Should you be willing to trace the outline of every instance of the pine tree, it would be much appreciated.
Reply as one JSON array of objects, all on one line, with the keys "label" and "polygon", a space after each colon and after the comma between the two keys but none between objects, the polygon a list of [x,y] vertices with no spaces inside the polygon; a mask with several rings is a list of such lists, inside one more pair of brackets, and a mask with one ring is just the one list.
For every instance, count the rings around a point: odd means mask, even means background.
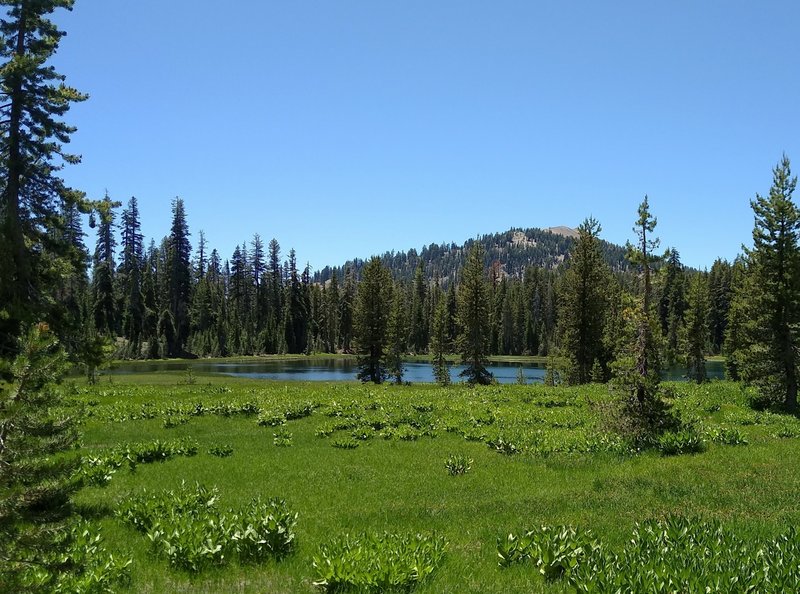
[{"label": "pine tree", "polygon": [[712,265],[709,275],[709,317],[710,349],[713,354],[721,354],[727,327],[732,295],[731,291],[732,273],[732,266],[725,260],[717,259]]},{"label": "pine tree", "polygon": [[94,325],[97,331],[106,336],[114,336],[117,326],[117,318],[115,292],[115,272],[114,253],[116,242],[114,232],[114,214],[113,209],[120,204],[111,200],[107,193],[102,201],[103,207],[101,213],[93,262],[94,263],[92,284],[93,298]]},{"label": "pine tree", "polygon": [[445,355],[450,351],[452,343],[448,333],[448,326],[449,316],[447,300],[443,295],[437,303],[434,314],[432,330],[430,340],[430,348],[431,360],[435,381],[440,385],[445,386],[451,384],[450,370]]},{"label": "pine tree", "polygon": [[699,384],[707,380],[705,361],[706,348],[708,333],[708,316],[709,312],[708,299],[708,287],[707,282],[703,275],[697,273],[691,280],[689,288],[688,301],[688,306],[686,311],[685,324],[686,344],[685,348],[687,369],[687,376]]},{"label": "pine tree", "polygon": [[335,269],[331,276],[329,285],[326,290],[325,301],[327,329],[326,334],[328,342],[326,346],[327,351],[333,353],[337,351],[339,345],[340,331],[340,295],[338,283],[338,277]]},{"label": "pine tree", "polygon": [[354,268],[348,265],[345,269],[343,290],[340,305],[340,326],[341,346],[344,353],[352,353],[352,340],[354,332],[354,310],[356,305],[357,291],[357,283]]},{"label": "pine tree", "polygon": [[667,367],[675,364],[679,349],[678,341],[679,329],[681,328],[686,307],[686,285],[684,268],[680,261],[679,252],[673,248],[668,251],[666,256],[667,260],[666,265],[663,269],[664,279],[662,294],[658,304],[658,310],[662,333],[664,337],[664,357]]},{"label": "pine tree", "polygon": [[387,331],[391,294],[391,276],[378,257],[372,257],[362,269],[362,279],[358,286],[354,316],[355,339],[358,346],[359,366],[358,379],[364,382],[382,383],[387,375],[385,360],[385,351],[387,343]]},{"label": "pine tree", "polygon": [[579,236],[573,248],[563,280],[559,314],[562,351],[568,361],[565,380],[571,384],[584,384],[593,381],[592,372],[594,365],[607,365],[610,358],[604,344],[603,339],[609,309],[608,288],[610,281],[610,270],[603,257],[599,242],[600,224],[594,218],[588,218],[578,228]]},{"label": "pine tree", "polygon": [[659,246],[659,239],[651,237],[658,221],[650,214],[648,198],[646,195],[638,210],[638,218],[633,229],[637,236],[637,245],[627,244],[627,257],[631,264],[639,268],[642,284],[638,312],[634,311],[632,320],[636,333],[635,344],[630,345],[634,368],[623,383],[627,383],[641,406],[649,397],[654,397],[659,381],[660,363],[658,357],[658,348],[654,330],[655,323],[652,306],[651,266],[660,259],[652,253]]},{"label": "pine tree", "polygon": [[129,356],[139,357],[142,337],[145,311],[144,300],[142,293],[142,269],[144,265],[144,247],[137,198],[131,197],[121,216],[122,257],[118,270],[119,283],[122,296],[122,306],[121,310],[123,335],[129,340],[130,344],[128,351]]},{"label": "pine tree", "polygon": [[5,0],[6,9],[0,22],[0,56],[6,60],[0,68],[0,90],[5,97],[0,108],[0,356],[10,356],[19,347],[15,340],[24,326],[50,316],[52,305],[50,294],[61,283],[63,268],[72,264],[64,251],[70,248],[58,228],[65,220],[57,215],[60,209],[77,205],[85,212],[90,206],[83,194],[67,186],[58,173],[64,165],[78,163],[81,159],[63,149],[75,129],[61,120],[73,103],[85,100],[87,96],[64,84],[65,77],[48,64],[64,34],[47,17],[58,8],[72,9],[73,0]]},{"label": "pine tree", "polygon": [[189,241],[189,232],[183,200],[177,197],[173,200],[172,207],[173,216],[167,254],[169,270],[168,277],[169,312],[172,326],[173,334],[172,338],[167,340],[168,349],[171,356],[182,354],[189,334],[189,310],[191,294],[191,245]]},{"label": "pine tree", "polygon": [[0,518],[0,590],[4,592],[30,592],[31,583],[41,582],[40,591],[54,591],[62,573],[76,569],[64,563],[61,548],[72,514],[70,498],[80,484],[74,479],[80,459],[64,454],[73,448],[78,438],[75,418],[67,416],[59,406],[62,397],[54,385],[66,370],[66,357],[46,324],[41,323],[32,327],[21,343],[20,353],[9,367],[14,380],[10,385],[0,387]]},{"label": "pine tree", "polygon": [[492,380],[492,374],[487,370],[490,332],[489,309],[490,309],[489,292],[485,278],[484,259],[485,253],[481,242],[475,241],[470,251],[463,269],[461,282],[458,292],[458,315],[461,331],[458,341],[458,345],[462,363],[467,367],[459,374],[471,384],[489,384]]},{"label": "pine tree", "polygon": [[406,352],[407,336],[408,335],[405,311],[405,301],[403,291],[399,285],[393,289],[391,300],[391,310],[387,326],[386,368],[388,376],[392,378],[395,384],[401,385],[404,371],[403,358]]},{"label": "pine tree", "polygon": [[748,287],[754,280],[751,276],[746,274],[746,267],[742,258],[738,258],[731,267],[730,284],[731,289],[730,304],[727,317],[722,351],[725,356],[725,369],[726,377],[733,381],[741,381],[741,371],[742,363],[738,357],[747,356],[744,347],[744,327],[746,320],[748,306],[747,297],[752,292]]},{"label": "pine tree", "polygon": [[409,346],[414,353],[422,353],[427,349],[428,343],[428,327],[425,313],[426,289],[424,273],[424,263],[420,258],[415,273],[411,305],[410,335]]},{"label": "pine tree", "polygon": [[800,211],[791,199],[798,178],[792,176],[789,159],[785,155],[773,171],[773,184],[767,197],[757,196],[751,203],[755,218],[752,249],[747,250],[747,274],[749,281],[742,286],[748,291],[743,296],[747,313],[744,326],[744,355],[739,356],[742,379],[759,387],[764,398],[780,402],[790,410],[797,409],[798,371],[800,348],[800,249],[797,242],[800,231]]}]

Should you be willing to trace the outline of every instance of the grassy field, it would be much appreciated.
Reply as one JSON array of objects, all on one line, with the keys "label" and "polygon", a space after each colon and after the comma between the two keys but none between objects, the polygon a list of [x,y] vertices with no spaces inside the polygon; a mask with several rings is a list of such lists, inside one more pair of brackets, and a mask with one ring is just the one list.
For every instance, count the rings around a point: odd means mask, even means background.
[{"label": "grassy field", "polygon": [[[130,592],[315,592],[318,575],[311,562],[321,546],[344,534],[383,533],[438,535],[447,541],[444,558],[416,592],[571,592],[565,580],[545,580],[532,562],[501,568],[498,563],[498,540],[544,525],[570,525],[589,530],[610,546],[623,546],[637,522],[674,514],[716,521],[746,539],[770,538],[800,521],[800,420],[748,408],[748,395],[737,385],[720,381],[705,385],[671,384],[674,407],[708,448],[701,453],[667,456],[657,450],[633,453],[617,435],[606,430],[606,403],[612,399],[607,387],[563,388],[511,386],[479,388],[426,386],[398,387],[308,383],[282,384],[197,376],[163,373],[119,376],[95,386],[74,385],[72,400],[86,405],[89,416],[84,426],[83,454],[100,459],[124,445],[188,440],[196,444],[196,455],[177,455],[158,463],[119,466],[106,486],[85,487],[76,498],[81,512],[102,527],[105,546],[116,554],[132,557]],[[219,488],[219,506],[238,510],[256,495],[281,498],[297,517],[295,550],[284,558],[251,565],[232,559],[225,566],[196,573],[171,568],[163,557],[153,556],[147,536],[123,523],[114,512],[142,493],[180,488],[182,482]],[[473,461],[467,473],[453,477],[444,466],[450,454]],[[223,458],[208,453],[214,447],[233,452]]]}]

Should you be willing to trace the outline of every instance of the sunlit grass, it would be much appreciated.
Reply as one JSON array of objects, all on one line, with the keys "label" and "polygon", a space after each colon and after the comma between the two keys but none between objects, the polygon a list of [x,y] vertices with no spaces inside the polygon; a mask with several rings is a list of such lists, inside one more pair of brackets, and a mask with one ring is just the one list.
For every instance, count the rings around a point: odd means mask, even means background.
[{"label": "sunlit grass", "polygon": [[[107,547],[134,555],[132,592],[313,592],[311,558],[321,544],[340,534],[378,531],[438,533],[450,542],[443,564],[417,592],[500,592],[561,591],[563,584],[543,582],[531,567],[498,568],[496,537],[541,524],[570,524],[589,529],[611,543],[623,541],[636,521],[672,514],[717,518],[748,534],[771,535],[800,521],[800,475],[795,471],[800,454],[800,439],[774,437],[778,425],[798,423],[797,419],[755,413],[746,407],[746,396],[736,385],[720,382],[704,387],[678,386],[677,408],[704,425],[736,425],[747,435],[749,446],[710,445],[703,454],[666,457],[652,451],[644,454],[535,452],[504,456],[480,441],[466,441],[457,431],[446,432],[446,425],[491,412],[498,420],[523,435],[525,423],[535,423],[535,438],[569,439],[595,430],[595,420],[587,402],[610,397],[604,386],[575,389],[510,386],[473,390],[459,386],[446,390],[433,386],[379,387],[350,384],[282,384],[199,376],[193,385],[181,385],[182,373],[117,377],[76,396],[81,401],[93,401],[95,415],[85,423],[84,448],[94,453],[118,444],[187,437],[198,441],[198,455],[118,470],[107,488],[88,487],[79,494],[78,503],[102,523]],[[231,566],[190,578],[149,555],[146,539],[112,517],[116,503],[142,490],[174,489],[184,481],[218,487],[226,505],[240,506],[256,495],[285,498],[292,510],[299,512],[297,552],[286,559],[255,566]],[[413,403],[432,406],[436,434],[411,441],[373,437],[351,450],[332,447],[334,436],[317,437],[314,432],[328,420],[325,407],[333,404]],[[258,427],[255,416],[196,416],[183,425],[165,430],[163,417],[112,423],[102,416],[111,406],[138,407],[148,402],[158,406],[249,400],[308,401],[321,405],[311,416],[285,423],[293,439],[290,447],[273,446],[274,427]],[[453,452],[473,460],[471,470],[460,477],[450,476],[444,464]],[[232,455],[222,458],[208,454],[209,447],[222,443],[233,448]],[[560,426],[574,416],[584,423],[570,429]],[[231,391],[215,393],[223,385]]]}]

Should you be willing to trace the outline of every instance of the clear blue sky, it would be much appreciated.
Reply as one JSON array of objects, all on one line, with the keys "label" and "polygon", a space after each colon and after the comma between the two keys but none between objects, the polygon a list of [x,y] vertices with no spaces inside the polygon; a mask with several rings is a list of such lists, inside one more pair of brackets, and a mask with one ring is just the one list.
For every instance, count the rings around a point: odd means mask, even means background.
[{"label": "clear blue sky", "polygon": [[169,231],[171,198],[184,198],[194,246],[200,228],[224,258],[255,233],[280,241],[284,255],[294,246],[300,262],[317,269],[349,259],[520,227],[576,226],[590,213],[601,221],[604,238],[620,244],[631,238],[638,203],[648,193],[663,247],[676,246],[686,264],[707,268],[717,256],[732,259],[751,238],[753,219],[748,200],[769,190],[772,168],[785,151],[800,173],[800,3],[795,1],[681,0],[667,2],[617,1],[323,1],[77,0],[73,13],[59,12],[57,20],[66,32],[55,66],[92,98],[69,112],[67,120],[79,127],[70,148],[83,155],[83,163],[65,170],[67,180],[93,197],[139,198],[145,235],[158,240]]}]

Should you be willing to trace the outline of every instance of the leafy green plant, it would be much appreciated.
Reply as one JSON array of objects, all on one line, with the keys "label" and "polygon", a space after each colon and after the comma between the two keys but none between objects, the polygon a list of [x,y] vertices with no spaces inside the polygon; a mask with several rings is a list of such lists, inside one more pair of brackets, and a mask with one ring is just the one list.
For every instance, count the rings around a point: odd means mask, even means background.
[{"label": "leafy green plant", "polygon": [[658,438],[657,446],[662,455],[678,455],[692,453],[699,453],[705,451],[707,446],[702,436],[693,430],[689,429],[685,429],[674,432],[666,432]]},{"label": "leafy green plant", "polygon": [[291,553],[294,549],[297,514],[290,512],[284,500],[255,498],[241,511],[230,510],[223,512],[218,508],[219,496],[216,488],[209,489],[199,484],[192,489],[184,484],[177,490],[152,493],[145,491],[138,496],[124,500],[117,509],[117,517],[146,535],[155,553],[167,559],[172,567],[196,573],[206,570],[210,567],[223,565],[235,555],[242,562],[258,562],[270,557],[281,558]]},{"label": "leafy green plant", "polygon": [[427,579],[436,569],[443,559],[446,547],[445,538],[435,535],[401,535],[385,533],[375,534],[345,535],[322,546],[313,558],[313,566],[317,575],[314,585],[326,592],[340,592],[349,591],[369,593],[407,591]]},{"label": "leafy green plant", "polygon": [[228,457],[232,455],[233,451],[233,447],[229,445],[225,444],[214,444],[208,449],[208,453],[215,456],[220,457]]},{"label": "leafy green plant", "polygon": [[472,459],[463,454],[450,454],[445,462],[445,467],[450,475],[455,476],[464,474],[471,469],[473,461]]},{"label": "leafy green plant", "polygon": [[739,429],[735,427],[719,426],[721,427],[713,427],[706,432],[706,435],[711,442],[727,445],[747,445],[748,441],[743,432]]},{"label": "leafy green plant", "polygon": [[654,592],[658,593],[719,591],[742,593],[756,592],[769,594],[796,591],[800,578],[800,535],[794,527],[768,541],[741,538],[733,531],[714,521],[673,516],[664,519],[650,520],[636,526],[623,548],[617,551],[609,550],[587,533],[579,533],[572,527],[542,528],[517,537],[513,535],[498,540],[498,553],[501,566],[506,567],[514,563],[530,562],[548,579],[564,578],[576,592]]},{"label": "leafy green plant", "polygon": [[341,437],[334,440],[331,445],[334,447],[342,449],[354,449],[359,447],[360,443],[356,440],[349,436]]},{"label": "leafy green plant", "polygon": [[283,412],[265,411],[258,415],[257,424],[261,426],[269,426],[274,427],[286,424],[286,418]]},{"label": "leafy green plant", "polygon": [[600,555],[601,545],[593,537],[590,532],[580,532],[569,526],[561,526],[553,527],[544,526],[525,533],[520,537],[510,534],[504,539],[498,539],[497,549],[500,565],[504,567],[531,559],[544,577],[551,580],[556,579],[573,570],[581,563],[588,561]]},{"label": "leafy green plant", "polygon": [[293,434],[284,427],[279,427],[273,434],[273,445],[280,447],[290,447],[293,442]]}]

